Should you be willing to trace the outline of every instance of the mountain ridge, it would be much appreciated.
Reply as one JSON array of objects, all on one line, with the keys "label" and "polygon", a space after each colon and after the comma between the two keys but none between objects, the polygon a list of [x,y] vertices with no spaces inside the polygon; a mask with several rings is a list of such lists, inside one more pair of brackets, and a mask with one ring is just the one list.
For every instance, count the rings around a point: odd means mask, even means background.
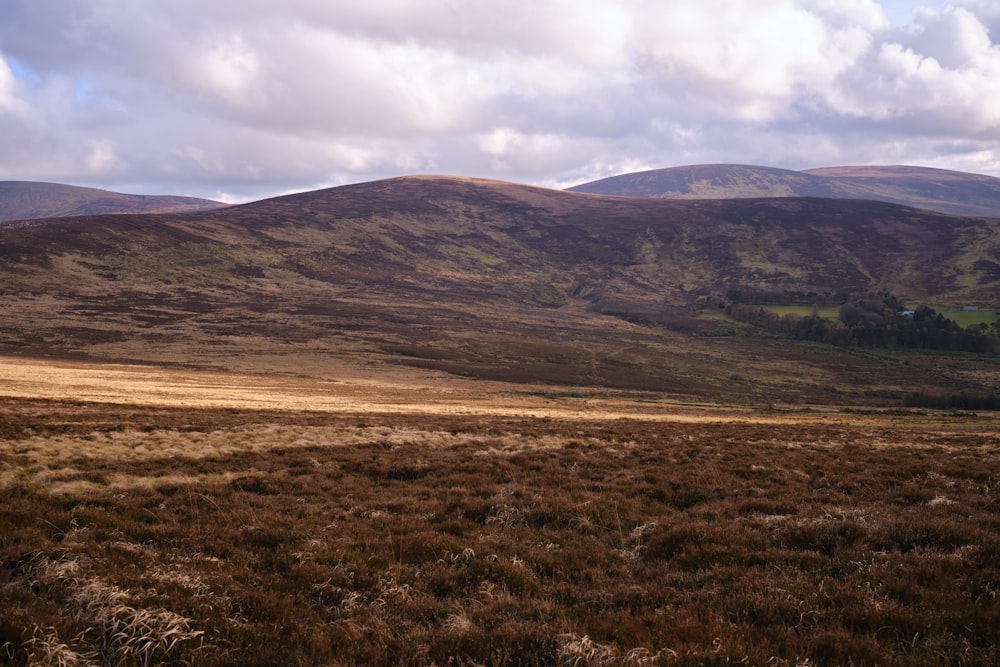
[{"label": "mountain ridge", "polygon": [[92,188],[55,183],[35,181],[0,181],[0,221],[21,220],[91,215],[135,213],[157,213],[205,210],[224,207],[224,203],[200,198],[168,195],[133,195]]},{"label": "mountain ridge", "polygon": [[1000,217],[1000,178],[970,173],[915,166],[851,166],[818,168],[799,171],[752,165],[728,164],[707,164],[673,167],[622,174],[570,187],[567,191],[622,196],[689,199],[700,198],[797,197],[816,197],[846,199],[869,199],[957,215],[992,217]]},{"label": "mountain ridge", "polygon": [[[989,276],[976,274],[975,263],[997,259],[996,223],[980,218],[951,216],[873,201],[798,197],[681,200],[582,195],[509,182],[441,176],[406,176],[283,196],[217,210],[188,214],[158,214],[152,227],[184,235],[183,243],[225,240],[230,245],[268,244],[314,252],[309,240],[292,240],[299,229],[324,236],[323,252],[348,267],[367,242],[373,259],[393,265],[436,254],[474,242],[481,254],[495,253],[493,265],[515,262],[534,253],[538,262],[559,260],[558,270],[569,271],[574,262],[603,261],[605,266],[631,270],[644,263],[656,268],[662,280],[677,280],[675,264],[704,264],[696,291],[708,290],[713,281],[754,281],[780,289],[842,287],[857,292],[878,288],[880,282],[905,293],[906,286],[923,285],[913,296],[961,301],[984,296],[995,287]],[[50,218],[44,225],[63,234],[35,233],[68,253],[83,236],[110,244],[136,242],[120,229],[142,227],[139,217],[126,215]],[[933,260],[917,283],[892,277],[917,273],[913,264]],[[8,250],[15,236],[16,224],[2,225]],[[850,274],[836,271],[833,265],[864,267]],[[488,270],[490,261],[467,264],[473,270]],[[960,261],[948,253],[969,251]]]}]

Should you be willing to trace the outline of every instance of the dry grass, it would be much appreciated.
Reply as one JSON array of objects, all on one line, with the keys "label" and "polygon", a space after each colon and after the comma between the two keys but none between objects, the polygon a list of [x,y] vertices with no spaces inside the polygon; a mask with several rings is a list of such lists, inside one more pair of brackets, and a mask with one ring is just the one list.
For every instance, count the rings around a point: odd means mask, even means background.
[{"label": "dry grass", "polygon": [[129,604],[129,595],[124,591],[91,574],[86,565],[66,554],[56,561],[43,554],[37,554],[22,566],[21,576],[28,587],[62,600],[60,616],[83,629],[65,643],[60,640],[56,627],[35,627],[25,646],[28,664],[49,665],[140,665],[165,664],[179,653],[194,654],[198,647],[189,646],[202,636],[203,632],[191,629],[191,620],[162,608],[137,608]]},{"label": "dry grass", "polygon": [[[515,397],[552,411],[541,417],[489,411],[484,389],[462,413],[446,402],[439,412],[372,411],[260,409],[14,398],[0,398],[0,624],[0,660],[13,665],[179,664],[226,665],[480,664],[485,665],[992,665],[1000,661],[1000,521],[1000,430],[993,418],[914,413],[701,411],[688,406],[674,419],[663,404],[634,403],[630,419],[624,397]],[[585,418],[579,403],[613,401],[620,418]],[[493,406],[503,410],[508,394],[494,394]]]},{"label": "dry grass", "polygon": [[[358,412],[510,416],[569,419],[633,419],[700,423],[724,421],[795,421],[796,416],[770,414],[748,407],[665,401],[663,395],[582,387],[560,389],[549,386],[469,380],[431,371],[393,367],[374,369],[348,364],[327,363],[323,377],[260,375],[172,369],[134,365],[29,359],[0,356],[0,397],[52,399],[148,406],[354,413]],[[811,421],[832,416],[813,411],[806,417]],[[838,421],[843,415],[831,415]]]}]

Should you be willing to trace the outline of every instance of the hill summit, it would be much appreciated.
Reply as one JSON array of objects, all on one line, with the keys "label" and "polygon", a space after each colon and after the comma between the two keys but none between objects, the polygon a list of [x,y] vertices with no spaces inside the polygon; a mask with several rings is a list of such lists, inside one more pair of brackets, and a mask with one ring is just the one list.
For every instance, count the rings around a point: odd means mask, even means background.
[{"label": "hill summit", "polygon": [[976,174],[914,166],[847,166],[795,171],[770,167],[728,164],[707,164],[666,168],[618,175],[568,188],[574,192],[619,196],[682,199],[719,199],[765,197],[812,197],[873,200],[964,216],[1000,217],[1000,178]]}]

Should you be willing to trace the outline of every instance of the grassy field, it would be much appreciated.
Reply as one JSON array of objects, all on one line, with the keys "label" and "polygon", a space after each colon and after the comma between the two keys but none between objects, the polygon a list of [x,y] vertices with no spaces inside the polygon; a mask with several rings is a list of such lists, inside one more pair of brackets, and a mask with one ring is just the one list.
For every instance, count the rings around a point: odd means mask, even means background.
[{"label": "grassy field", "polygon": [[[804,305],[767,305],[762,307],[779,315],[792,314],[802,317],[811,315],[813,311],[813,307]],[[836,320],[839,316],[840,306],[825,306],[816,307],[817,312],[821,317],[832,320]]]},{"label": "grassy field", "polygon": [[[930,305],[934,310],[946,318],[954,321],[964,328],[977,324],[990,324],[1000,319],[1000,315],[993,309],[983,309],[976,311],[965,311],[960,308],[949,308]],[[812,315],[812,306],[794,305],[767,305],[762,307],[783,316],[789,313],[803,317]],[[838,319],[840,306],[821,306],[816,309],[821,317],[832,320]]]},{"label": "grassy field", "polygon": [[440,383],[419,375],[345,376],[337,384],[293,377],[246,376],[5,359],[0,410],[0,663],[15,665],[334,665],[457,664],[510,665],[992,665],[1000,662],[1000,518],[1000,423],[996,415],[826,409],[754,410],[651,402],[648,396],[545,392],[489,383]]},{"label": "grassy field", "polygon": [[991,324],[1000,319],[1000,315],[995,309],[983,309],[976,311],[965,311],[960,308],[940,308],[932,306],[938,313],[942,314],[945,318],[953,320],[963,328],[977,324]]}]

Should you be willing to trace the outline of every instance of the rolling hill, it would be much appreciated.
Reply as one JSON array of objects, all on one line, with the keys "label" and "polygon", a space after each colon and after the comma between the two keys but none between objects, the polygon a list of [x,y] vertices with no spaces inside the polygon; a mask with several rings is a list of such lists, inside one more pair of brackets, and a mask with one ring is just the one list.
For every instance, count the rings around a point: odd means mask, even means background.
[{"label": "rolling hill", "polygon": [[43,182],[19,181],[0,181],[0,221],[88,215],[131,213],[156,213],[206,210],[226,206],[220,202],[190,197],[122,194],[98,189]]},{"label": "rolling hill", "polygon": [[1000,179],[989,176],[922,167],[892,166],[834,167],[799,171],[757,166],[720,164],[676,167],[620,175],[576,186],[569,191],[618,196],[687,199],[707,198],[716,199],[766,197],[814,197],[874,200],[965,216],[1000,217]]},{"label": "rolling hill", "polygon": [[908,300],[992,305],[1000,289],[1000,226],[996,220],[957,217],[877,202],[808,198],[682,201],[585,195],[479,179],[415,176],[327,189],[207,212],[79,217],[0,223],[0,353],[54,355],[259,372],[321,373],[335,361],[375,368],[399,364],[492,380],[645,391],[729,401],[765,400],[862,402],[928,386],[989,391],[1000,376],[997,359],[928,357],[908,362],[782,339],[726,318],[717,307],[729,290],[763,290],[823,300],[887,289]]}]

